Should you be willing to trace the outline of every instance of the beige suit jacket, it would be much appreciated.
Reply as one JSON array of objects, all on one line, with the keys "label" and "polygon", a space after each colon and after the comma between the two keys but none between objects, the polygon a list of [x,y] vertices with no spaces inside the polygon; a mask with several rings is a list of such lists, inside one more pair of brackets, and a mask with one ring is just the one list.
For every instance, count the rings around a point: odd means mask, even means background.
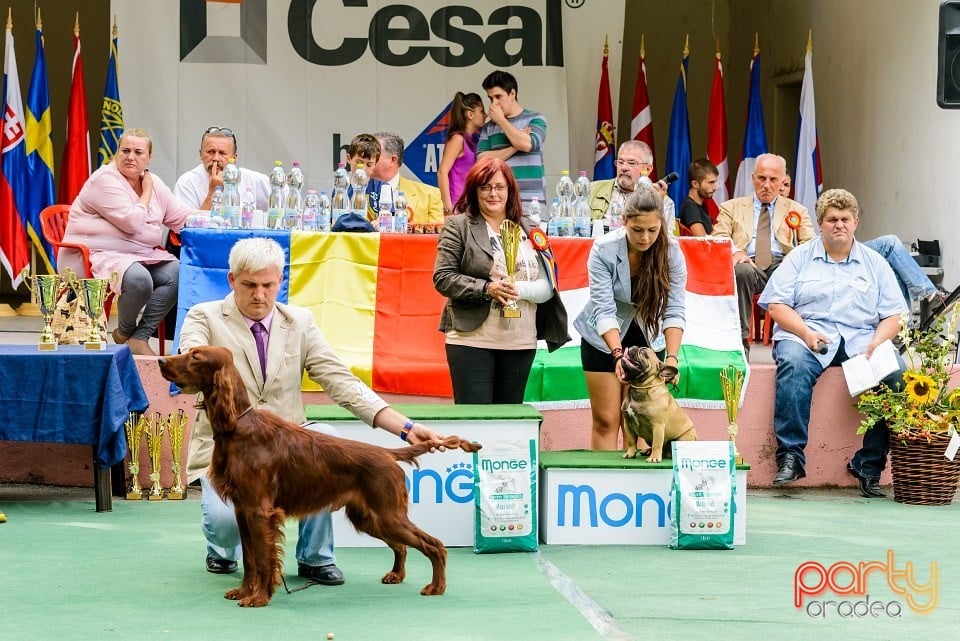
[{"label": "beige suit jacket", "polygon": [[422,183],[410,180],[400,175],[397,190],[404,192],[408,207],[412,213],[409,223],[443,223],[443,206],[440,192],[438,188]]},{"label": "beige suit jacket", "polygon": [[[266,381],[262,377],[255,341],[231,293],[224,300],[198,304],[189,310],[181,330],[179,346],[181,351],[203,345],[225,346],[233,352],[235,362],[255,409],[268,409],[293,423],[302,423],[305,419],[301,391],[303,373],[322,386],[330,398],[368,424],[372,425],[375,415],[388,404],[351,373],[349,369],[332,351],[307,309],[277,303],[270,330],[266,362]],[[213,434],[205,412],[200,410],[192,431],[186,472],[191,482],[204,475],[210,463],[213,449]]]},{"label": "beige suit jacket", "polygon": [[[755,235],[754,222],[754,195],[728,200],[720,205],[720,211],[712,235],[731,238],[735,252],[745,250]],[[775,237],[779,244],[780,252],[785,255],[793,248],[793,234],[786,222],[787,214],[791,211],[797,211],[802,219],[798,230],[799,243],[806,242],[815,236],[813,226],[806,207],[797,202],[780,195],[776,200],[771,222],[775,231]]]}]

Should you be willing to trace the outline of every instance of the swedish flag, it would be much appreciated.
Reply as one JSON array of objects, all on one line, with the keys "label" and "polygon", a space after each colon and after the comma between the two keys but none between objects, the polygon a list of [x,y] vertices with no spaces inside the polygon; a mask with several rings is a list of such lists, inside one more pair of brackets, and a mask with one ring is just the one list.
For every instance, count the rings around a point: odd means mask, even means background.
[{"label": "swedish flag", "polygon": [[112,34],[108,67],[101,112],[100,139],[98,154],[98,166],[102,166],[111,160],[116,153],[121,135],[124,127],[122,106],[119,94],[117,65],[118,51],[118,29],[115,18]]},{"label": "swedish flag", "polygon": [[49,95],[44,52],[42,29],[38,16],[36,39],[36,57],[29,88],[25,113],[26,121],[27,203],[25,211],[21,211],[29,237],[37,249],[38,255],[46,264],[49,273],[53,273],[52,266],[54,262],[52,247],[43,239],[40,223],[40,211],[54,203],[54,181],[52,132]]}]

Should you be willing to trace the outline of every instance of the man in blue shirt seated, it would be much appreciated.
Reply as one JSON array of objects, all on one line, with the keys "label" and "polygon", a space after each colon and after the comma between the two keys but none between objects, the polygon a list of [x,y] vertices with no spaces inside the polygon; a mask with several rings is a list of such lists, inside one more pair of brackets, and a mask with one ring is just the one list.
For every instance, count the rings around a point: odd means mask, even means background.
[{"label": "man in blue shirt seated", "polygon": [[[839,364],[860,353],[870,356],[877,346],[898,333],[901,315],[908,311],[893,271],[884,258],[853,238],[859,222],[859,208],[855,197],[844,189],[830,189],[817,200],[816,211],[820,235],[790,252],[770,278],[757,304],[770,312],[775,323],[773,356],[777,365],[774,428],[778,443],[776,455],[778,468],[773,485],[791,483],[805,476],[804,448],[807,444],[812,392],[817,379],[826,367]],[[879,424],[864,434],[863,445],[847,465],[848,471],[858,479],[861,493],[868,498],[883,497],[878,481],[886,463],[889,433],[885,425]],[[894,389],[902,389],[904,368],[902,361],[899,370],[883,379],[883,383]]]}]

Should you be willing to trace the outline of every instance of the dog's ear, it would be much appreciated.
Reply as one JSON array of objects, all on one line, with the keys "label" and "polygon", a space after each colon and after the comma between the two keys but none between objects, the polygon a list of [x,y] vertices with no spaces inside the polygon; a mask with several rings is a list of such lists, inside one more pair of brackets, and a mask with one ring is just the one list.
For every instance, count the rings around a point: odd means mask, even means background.
[{"label": "dog's ear", "polygon": [[237,418],[235,381],[226,368],[220,368],[215,371],[212,378],[213,385],[208,397],[204,401],[204,405],[214,431],[225,432],[234,430]]}]

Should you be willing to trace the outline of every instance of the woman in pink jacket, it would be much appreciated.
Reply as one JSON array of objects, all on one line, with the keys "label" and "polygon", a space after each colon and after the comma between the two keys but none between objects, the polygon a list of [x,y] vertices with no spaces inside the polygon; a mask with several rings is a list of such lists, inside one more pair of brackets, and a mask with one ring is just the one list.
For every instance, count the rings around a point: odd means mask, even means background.
[{"label": "woman in pink jacket", "polygon": [[178,294],[179,261],[163,248],[163,227],[179,232],[193,210],[175,197],[167,186],[147,169],[152,155],[152,141],[148,132],[141,129],[131,129],[123,133],[115,158],[92,174],[71,206],[64,241],[85,244],[89,249],[94,278],[109,278],[114,271],[121,275],[118,305],[118,328],[113,333],[114,342],[127,344],[135,355],[155,355],[148,342],[160,322],[176,303]]}]

